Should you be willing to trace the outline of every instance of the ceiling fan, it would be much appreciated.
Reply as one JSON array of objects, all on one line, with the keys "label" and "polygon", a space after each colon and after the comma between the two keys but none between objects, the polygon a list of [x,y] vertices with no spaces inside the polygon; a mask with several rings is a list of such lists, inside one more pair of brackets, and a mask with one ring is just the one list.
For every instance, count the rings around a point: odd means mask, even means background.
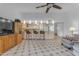
[{"label": "ceiling fan", "polygon": [[62,9],[63,8],[59,6],[54,3],[47,3],[44,5],[39,6],[35,7],[38,8],[47,7],[46,12],[47,14],[48,12],[49,11],[51,7],[58,9]]}]

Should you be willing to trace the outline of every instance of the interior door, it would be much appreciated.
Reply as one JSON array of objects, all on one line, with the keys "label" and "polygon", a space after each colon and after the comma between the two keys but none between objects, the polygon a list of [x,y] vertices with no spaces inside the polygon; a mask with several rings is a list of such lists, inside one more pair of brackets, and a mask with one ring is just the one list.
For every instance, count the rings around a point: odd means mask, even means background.
[{"label": "interior door", "polygon": [[56,32],[58,36],[63,36],[64,34],[64,22],[57,22],[55,25],[55,34]]}]

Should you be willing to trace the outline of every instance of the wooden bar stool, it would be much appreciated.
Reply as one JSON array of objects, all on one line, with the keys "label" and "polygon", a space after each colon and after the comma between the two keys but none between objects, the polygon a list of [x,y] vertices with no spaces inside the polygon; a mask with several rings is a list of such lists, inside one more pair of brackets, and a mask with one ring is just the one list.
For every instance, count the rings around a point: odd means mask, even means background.
[{"label": "wooden bar stool", "polygon": [[44,31],[40,31],[40,39],[46,40],[45,39],[45,32]]},{"label": "wooden bar stool", "polygon": [[27,39],[30,39],[31,35],[31,33],[28,29],[26,32],[27,36]]},{"label": "wooden bar stool", "polygon": [[38,33],[39,32],[35,30],[33,31],[34,35],[33,33],[33,39],[39,39]]}]

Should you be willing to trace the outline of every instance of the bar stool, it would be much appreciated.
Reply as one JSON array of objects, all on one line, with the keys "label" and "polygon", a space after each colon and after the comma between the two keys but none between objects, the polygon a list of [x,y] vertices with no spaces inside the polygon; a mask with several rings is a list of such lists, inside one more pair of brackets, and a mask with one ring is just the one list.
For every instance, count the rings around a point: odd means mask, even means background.
[{"label": "bar stool", "polygon": [[31,32],[28,30],[26,31],[27,35],[27,39],[32,39],[30,38],[31,36]]},{"label": "bar stool", "polygon": [[34,30],[33,33],[34,33],[33,36],[34,39],[38,39],[38,31]]},{"label": "bar stool", "polygon": [[40,31],[40,39],[46,40],[45,39],[45,32],[44,31]]}]

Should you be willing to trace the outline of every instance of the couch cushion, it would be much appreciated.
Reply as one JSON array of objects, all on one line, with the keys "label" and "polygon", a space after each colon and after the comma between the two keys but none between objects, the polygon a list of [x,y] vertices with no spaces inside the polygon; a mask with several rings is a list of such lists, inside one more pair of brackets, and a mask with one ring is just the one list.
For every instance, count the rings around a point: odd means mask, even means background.
[{"label": "couch cushion", "polygon": [[73,48],[75,50],[79,52],[79,43],[74,43]]}]

